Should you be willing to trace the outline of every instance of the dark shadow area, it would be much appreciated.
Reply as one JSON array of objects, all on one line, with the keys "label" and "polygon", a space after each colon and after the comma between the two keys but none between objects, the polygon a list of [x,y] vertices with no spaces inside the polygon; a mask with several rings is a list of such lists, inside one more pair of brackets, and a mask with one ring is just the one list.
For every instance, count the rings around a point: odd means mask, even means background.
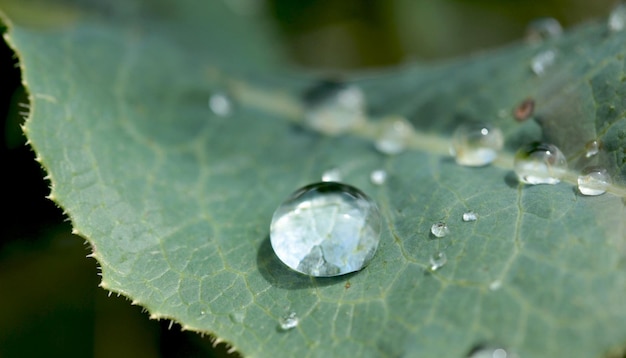
[{"label": "dark shadow area", "polygon": [[257,260],[257,266],[263,278],[273,286],[288,289],[301,289],[326,286],[337,284],[344,284],[357,272],[334,277],[313,277],[302,274],[292,270],[279,260],[272,248],[269,236],[267,236],[262,242],[258,249]]},{"label": "dark shadow area", "polygon": [[513,189],[517,189],[519,187],[520,183],[516,175],[513,171],[509,171],[504,177],[504,181],[507,186]]}]

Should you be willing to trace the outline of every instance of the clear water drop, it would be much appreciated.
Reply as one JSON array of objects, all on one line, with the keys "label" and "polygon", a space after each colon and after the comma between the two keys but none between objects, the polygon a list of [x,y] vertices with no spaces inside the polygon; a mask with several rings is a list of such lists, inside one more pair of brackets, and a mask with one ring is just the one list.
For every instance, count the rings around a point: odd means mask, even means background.
[{"label": "clear water drop", "polygon": [[489,289],[492,291],[496,291],[500,289],[502,284],[503,283],[499,280],[493,280],[489,285]]},{"label": "clear water drop", "polygon": [[222,117],[226,117],[231,115],[234,109],[233,102],[230,96],[224,92],[214,92],[209,98],[209,102],[208,102],[210,110],[216,115]]},{"label": "clear water drop", "polygon": [[465,222],[470,222],[475,221],[478,219],[478,215],[474,212],[473,211],[469,211],[462,214],[462,220]]},{"label": "clear water drop", "polygon": [[442,222],[436,222],[438,223],[434,223],[431,227],[431,232],[435,237],[440,238],[444,237],[449,234],[449,229],[446,223]]},{"label": "clear water drop", "polygon": [[577,181],[578,185],[578,189],[581,194],[589,196],[595,196],[600,195],[605,193],[607,189],[611,184],[611,179],[606,169],[599,167],[589,167],[584,169],[582,173],[578,177]]},{"label": "clear water drop", "polygon": [[431,271],[435,271],[443,267],[447,262],[447,257],[445,253],[443,252],[438,252],[430,256],[429,260],[430,264],[430,269]]},{"label": "clear water drop", "polygon": [[542,184],[558,184],[567,171],[567,162],[565,157],[556,145],[534,142],[519,149],[515,155],[514,168],[516,174],[520,182],[533,185]]},{"label": "clear water drop", "polygon": [[305,122],[310,128],[323,133],[331,135],[336,135],[347,131],[362,124],[366,119],[366,104],[365,95],[359,87],[335,81],[325,81],[307,92],[304,97],[305,107]]},{"label": "clear water drop", "polygon": [[290,330],[296,327],[299,323],[299,318],[298,318],[296,313],[294,312],[290,312],[279,318],[279,328],[284,331]]},{"label": "clear water drop", "polygon": [[341,182],[342,180],[342,176],[340,170],[337,168],[332,168],[330,169],[325,171],[322,175],[321,180],[324,182]]},{"label": "clear water drop", "polygon": [[243,322],[245,317],[245,315],[243,311],[242,311],[236,310],[238,311],[234,311],[229,314],[229,318],[230,318],[232,322],[239,324]]},{"label": "clear water drop", "polygon": [[371,172],[370,176],[370,180],[373,184],[378,185],[384,185],[387,179],[387,173],[386,171],[382,169],[378,169]]},{"label": "clear water drop", "polygon": [[547,72],[548,68],[552,67],[556,61],[557,55],[557,51],[553,49],[548,49],[535,55],[531,60],[531,68],[534,73],[538,76],[542,76]]},{"label": "clear water drop", "polygon": [[610,32],[618,32],[624,30],[626,27],[626,3],[620,3],[612,10],[609,16],[608,21],[608,27]]},{"label": "clear water drop", "polygon": [[555,38],[561,35],[563,31],[562,27],[558,20],[550,17],[545,17],[543,18],[539,18],[530,22],[527,27],[525,37],[528,42],[535,43],[544,41],[553,38]]},{"label": "clear water drop", "polygon": [[466,166],[484,166],[494,161],[497,156],[498,151],[502,149],[504,142],[504,138],[502,133],[498,128],[485,124],[461,124],[453,133],[450,151],[455,158],[458,164]]},{"label": "clear water drop", "polygon": [[375,145],[377,150],[384,154],[391,155],[395,155],[405,151],[414,133],[413,125],[403,117],[391,117],[386,119],[381,123],[381,127],[376,140]]},{"label": "clear water drop", "polygon": [[600,141],[598,140],[591,140],[585,144],[585,157],[588,158],[592,157],[596,155],[601,151],[602,145]]},{"label": "clear water drop", "polygon": [[279,259],[290,268],[304,274],[319,277],[337,276],[360,270],[370,262],[376,251],[380,240],[381,224],[381,215],[375,203],[365,194],[353,186],[332,182],[322,182],[303,187],[292,194],[274,212],[270,229],[270,240],[274,251]]},{"label": "clear water drop", "polygon": [[510,352],[503,348],[489,347],[483,347],[485,348],[480,348],[473,351],[469,356],[469,358],[518,358],[517,355]]}]

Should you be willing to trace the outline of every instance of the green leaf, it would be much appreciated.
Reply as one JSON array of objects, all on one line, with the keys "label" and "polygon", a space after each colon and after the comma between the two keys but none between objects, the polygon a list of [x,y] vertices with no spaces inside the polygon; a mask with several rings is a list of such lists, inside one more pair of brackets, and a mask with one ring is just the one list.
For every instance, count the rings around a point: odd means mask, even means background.
[{"label": "green leaf", "polygon": [[[11,1],[4,6],[11,27],[7,39],[19,55],[33,109],[24,130],[51,179],[51,196],[69,215],[77,233],[88,239],[101,266],[103,288],[124,294],[149,310],[152,317],[174,319],[187,329],[213,334],[247,356],[464,356],[478,346],[503,346],[523,356],[595,357],[619,351],[626,345],[626,89],[624,63],[626,33],[609,33],[603,24],[589,24],[541,45],[517,44],[501,50],[453,62],[429,66],[414,65],[351,81],[363,89],[368,100],[369,121],[345,134],[331,137],[302,127],[304,111],[300,95],[318,80],[289,69],[261,14],[238,13],[218,2],[143,3],[118,1],[111,5],[57,3],[52,9],[31,1],[32,11],[19,12]],[[319,180],[321,173],[332,166],[341,169],[345,181],[365,191],[378,202],[386,222],[379,251],[370,265],[356,274],[316,280],[290,271],[275,258],[267,236],[273,210],[296,188]],[[446,154],[451,131],[460,123],[471,120],[493,122],[505,132],[507,150],[493,165],[482,168],[460,167]],[[571,170],[567,180],[557,185],[521,186],[512,178],[512,154],[519,145],[539,138],[554,142],[566,153]],[[604,143],[604,152],[590,160],[609,169],[615,183],[606,195],[582,197],[573,187],[576,172],[589,162],[584,157],[584,143],[596,137]],[[386,157],[373,149],[376,124],[388,115],[405,115],[417,129],[407,152]],[[237,104],[233,115],[224,119],[211,113],[206,102],[215,90],[230,92]],[[544,77],[534,76],[529,67],[532,56],[550,47],[558,50],[557,62]],[[518,124],[510,112],[527,97],[536,99],[535,119]],[[288,310],[296,312],[301,322],[295,329],[281,333],[277,322]],[[449,262],[435,273],[428,272],[430,255],[444,250]],[[432,239],[428,232],[435,221],[446,221],[451,233],[443,239]],[[370,171],[384,167],[391,176],[383,187],[369,183]],[[480,215],[477,222],[464,223],[460,216],[469,209]],[[31,17],[48,13],[45,23]]]}]

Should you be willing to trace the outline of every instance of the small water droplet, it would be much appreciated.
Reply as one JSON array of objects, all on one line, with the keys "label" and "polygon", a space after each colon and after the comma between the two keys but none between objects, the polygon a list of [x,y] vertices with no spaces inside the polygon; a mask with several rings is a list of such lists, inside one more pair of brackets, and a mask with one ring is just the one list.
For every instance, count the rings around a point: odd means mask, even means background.
[{"label": "small water droplet", "polygon": [[526,99],[517,106],[513,112],[514,117],[518,122],[522,122],[528,119],[533,115],[535,106],[535,101],[531,98]]},{"label": "small water droplet", "polygon": [[551,38],[555,38],[561,35],[563,31],[562,27],[558,20],[548,17],[539,18],[530,22],[527,27],[526,32],[526,40],[532,43],[541,42],[547,40]]},{"label": "small water droplet", "polygon": [[385,170],[379,169],[380,170],[375,170],[371,172],[370,177],[371,182],[376,185],[384,185],[387,179],[387,173]]},{"label": "small water droplet", "polygon": [[431,271],[435,271],[443,267],[447,262],[447,257],[445,253],[443,252],[438,252],[430,256],[430,269]]},{"label": "small water droplet", "polygon": [[601,151],[602,145],[601,141],[597,140],[591,140],[585,144],[585,158],[589,158],[596,155]]},{"label": "small water droplet", "polygon": [[442,222],[436,222],[438,223],[434,223],[431,227],[431,232],[435,237],[440,238],[444,237],[449,234],[449,229],[446,223]]},{"label": "small water droplet", "polygon": [[611,180],[609,175],[606,169],[599,167],[588,167],[583,170],[582,174],[577,177],[578,189],[581,194],[589,196],[595,196],[600,195],[605,193],[607,189],[611,184]]},{"label": "small water droplet", "polygon": [[323,182],[341,182],[342,180],[341,171],[337,168],[331,168],[323,173],[321,178]]},{"label": "small water droplet", "polygon": [[462,218],[463,221],[466,222],[470,222],[475,221],[478,219],[478,215],[472,211],[467,212],[463,213]]},{"label": "small water droplet", "polygon": [[491,291],[495,291],[500,289],[502,284],[503,283],[499,280],[494,280],[489,284],[489,288]]},{"label": "small water droplet", "polygon": [[281,330],[285,331],[290,330],[296,327],[299,323],[299,318],[298,318],[296,313],[294,312],[290,312],[282,316],[279,320],[279,326]]},{"label": "small water droplet", "polygon": [[370,262],[376,251],[380,240],[381,224],[381,215],[375,203],[365,194],[353,186],[332,182],[322,182],[303,187],[295,192],[278,207],[273,216],[270,229],[270,240],[277,257],[290,268],[301,273],[318,277],[325,277],[341,275],[360,270]]},{"label": "small water droplet", "polygon": [[608,25],[609,31],[614,32],[618,32],[624,30],[626,27],[626,3],[620,3],[612,10],[609,16],[608,21]]},{"label": "small water droplet", "polygon": [[243,322],[245,317],[245,315],[243,311],[242,311],[236,310],[238,311],[234,311],[229,314],[229,318],[230,318],[232,322],[239,324]]},{"label": "small water droplet", "polygon": [[544,75],[549,67],[553,66],[556,61],[557,54],[556,50],[552,49],[547,50],[543,51],[534,56],[531,60],[531,68],[534,73],[538,76]]},{"label": "small water droplet", "polygon": [[565,157],[556,145],[534,142],[519,149],[516,153],[514,163],[514,169],[520,182],[533,185],[542,184],[557,184],[566,172],[567,168],[567,162]]},{"label": "small water droplet", "polygon": [[305,108],[305,121],[308,126],[313,129],[326,134],[335,135],[345,132],[363,123],[366,119],[366,104],[365,95],[359,87],[352,85],[347,85],[341,82],[333,81],[324,81],[307,92],[304,96]]},{"label": "small water droplet", "polygon": [[484,347],[473,350],[471,354],[470,352],[469,358],[517,358],[517,355],[510,352],[503,348],[487,347]]},{"label": "small water droplet", "polygon": [[403,117],[390,117],[381,122],[381,127],[375,145],[377,150],[384,154],[391,155],[395,155],[401,153],[406,150],[406,148],[414,133],[413,127],[410,122]]},{"label": "small water droplet", "polygon": [[233,111],[233,102],[230,96],[224,92],[214,92],[209,98],[209,107],[212,112],[216,115],[222,117],[226,117],[231,115]]},{"label": "small water droplet", "polygon": [[484,166],[494,161],[497,156],[498,151],[502,149],[504,141],[502,132],[497,128],[484,124],[461,124],[453,133],[450,151],[459,165],[470,166]]}]

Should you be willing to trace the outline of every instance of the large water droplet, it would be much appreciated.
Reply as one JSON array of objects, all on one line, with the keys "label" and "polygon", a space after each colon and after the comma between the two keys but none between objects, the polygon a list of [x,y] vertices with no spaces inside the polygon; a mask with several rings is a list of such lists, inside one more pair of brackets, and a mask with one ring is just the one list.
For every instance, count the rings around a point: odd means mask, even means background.
[{"label": "large water droplet", "polygon": [[557,37],[561,35],[563,31],[562,27],[558,20],[548,17],[539,18],[530,22],[527,27],[526,32],[526,40],[533,43],[544,41],[548,39]]},{"label": "large water droplet", "polygon": [[209,102],[208,102],[210,110],[216,115],[222,117],[226,117],[231,115],[233,111],[233,102],[231,98],[227,93],[223,92],[214,92],[209,98]]},{"label": "large water droplet", "polygon": [[455,158],[458,164],[466,166],[483,166],[493,162],[497,156],[498,151],[502,149],[504,141],[502,132],[497,128],[484,124],[461,124],[455,131],[452,138],[451,153]]},{"label": "large water droplet", "polygon": [[312,276],[336,276],[360,270],[370,262],[376,251],[380,239],[381,225],[381,215],[375,203],[361,191],[351,186],[333,182],[323,182],[306,186],[296,191],[278,207],[273,216],[270,231],[271,244],[278,258],[293,270]]},{"label": "large water droplet", "polygon": [[398,154],[406,150],[406,148],[414,133],[413,126],[404,117],[391,117],[383,121],[375,144],[376,149],[384,154],[393,155]]},{"label": "large water droplet", "polygon": [[429,262],[430,260],[430,269],[431,271],[435,271],[443,267],[447,262],[447,257],[445,253],[443,252],[438,252],[430,256]]},{"label": "large water droplet", "polygon": [[588,167],[583,170],[582,174],[577,177],[578,189],[581,194],[591,196],[595,196],[600,195],[606,192],[607,188],[611,185],[611,180],[609,175],[606,169],[599,167]]},{"label": "large water droplet", "polygon": [[465,222],[470,222],[475,221],[478,219],[478,215],[472,211],[470,211],[463,213],[462,218],[462,220]]},{"label": "large water droplet", "polygon": [[602,146],[602,143],[598,140],[591,140],[585,144],[585,158],[589,158],[598,154],[599,153]]},{"label": "large water droplet", "polygon": [[567,162],[565,157],[556,145],[535,142],[525,146],[518,150],[515,156],[514,165],[514,169],[520,182],[533,185],[540,184],[557,184],[566,172],[567,168]]},{"label": "large water droplet", "polygon": [[305,105],[305,121],[308,126],[313,129],[326,134],[334,135],[343,133],[363,123],[366,119],[366,105],[365,96],[361,89],[353,85],[346,85],[340,82],[326,81],[307,92],[304,97]]},{"label": "large water droplet", "polygon": [[431,232],[435,237],[440,238],[444,237],[449,234],[449,229],[446,223],[442,222],[436,222],[438,223],[434,223],[431,227]]},{"label": "large water droplet", "polygon": [[534,56],[531,60],[531,69],[537,76],[541,76],[545,74],[549,67],[553,66],[556,61],[557,54],[556,50],[552,49],[547,50],[543,51]]},{"label": "large water droplet", "polygon": [[370,177],[371,182],[376,185],[384,185],[387,179],[387,173],[385,170],[379,169],[380,170],[375,170],[371,172]]},{"label": "large water droplet", "polygon": [[299,323],[299,318],[298,318],[296,313],[294,312],[290,312],[279,318],[279,328],[284,331],[290,330],[296,327]]},{"label": "large water droplet", "polygon": [[614,32],[618,32],[624,30],[626,27],[626,3],[620,3],[612,10],[608,19],[608,25],[609,31]]},{"label": "large water droplet", "polygon": [[332,168],[328,170],[327,170],[323,173],[321,178],[323,182],[341,182],[342,178],[340,170],[337,168]]}]

